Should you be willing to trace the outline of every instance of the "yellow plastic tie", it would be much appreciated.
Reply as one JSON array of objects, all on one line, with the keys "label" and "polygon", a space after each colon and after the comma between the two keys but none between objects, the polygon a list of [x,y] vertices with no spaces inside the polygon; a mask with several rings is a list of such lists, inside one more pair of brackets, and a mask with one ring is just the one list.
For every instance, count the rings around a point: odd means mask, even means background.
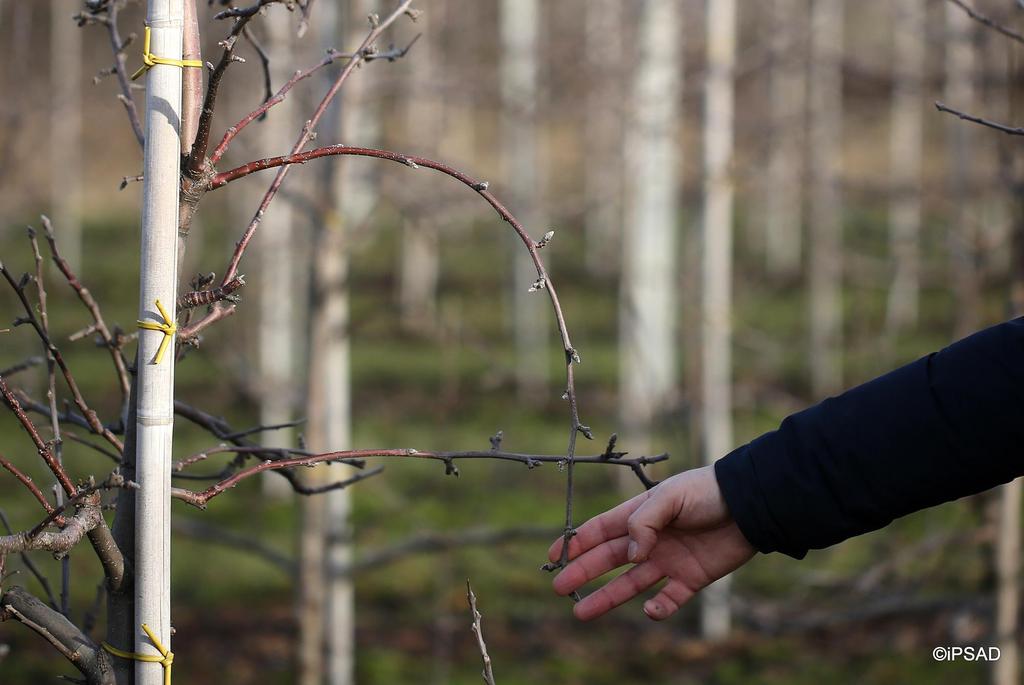
[{"label": "yellow plastic tie", "polygon": [[147,25],[144,30],[143,60],[144,64],[131,76],[131,80],[136,80],[147,71],[154,66],[159,64],[184,68],[188,67],[193,68],[202,68],[204,63],[200,60],[186,60],[158,57],[150,52],[151,28]]},{"label": "yellow plastic tie", "polygon": [[160,363],[166,350],[176,333],[177,329],[173,319],[165,309],[159,299],[154,302],[164,321],[160,322],[138,320],[137,323],[138,328],[148,330],[163,332],[164,336],[157,351],[153,360],[154,365]]},{"label": "yellow plastic tie", "polygon": [[164,671],[164,685],[171,685],[171,674],[174,654],[162,644],[155,634],[144,622],[141,626],[155,648],[159,651],[160,655],[137,653],[118,649],[105,641],[101,643],[102,648],[115,656],[125,659],[160,664]]}]

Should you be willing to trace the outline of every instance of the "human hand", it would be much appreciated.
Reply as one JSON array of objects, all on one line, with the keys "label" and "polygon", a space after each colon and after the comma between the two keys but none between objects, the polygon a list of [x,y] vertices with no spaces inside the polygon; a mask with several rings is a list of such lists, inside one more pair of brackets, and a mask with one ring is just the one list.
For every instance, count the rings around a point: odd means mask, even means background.
[{"label": "human hand", "polygon": [[[634,566],[576,604],[573,612],[578,619],[586,621],[599,617],[667,577],[667,582],[655,597],[646,601],[642,609],[651,619],[662,620],[670,616],[699,591],[747,562],[755,551],[732,519],[720,491],[712,465],[676,474],[649,490],[584,523],[569,544],[569,564],[552,580],[556,593],[567,596],[586,583],[628,562]],[[548,557],[553,563],[560,558],[563,542],[560,537],[549,548]]]}]

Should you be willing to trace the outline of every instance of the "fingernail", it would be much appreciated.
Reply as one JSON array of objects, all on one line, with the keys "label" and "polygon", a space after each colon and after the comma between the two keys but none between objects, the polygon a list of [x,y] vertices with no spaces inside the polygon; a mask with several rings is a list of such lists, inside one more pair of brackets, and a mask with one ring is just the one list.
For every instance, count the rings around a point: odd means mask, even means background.
[{"label": "fingernail", "polygon": [[636,542],[630,539],[627,550],[627,557],[630,562],[636,562],[638,555],[638,546]]},{"label": "fingernail", "polygon": [[656,620],[660,611],[660,607],[653,602],[648,602],[643,605],[643,611],[648,617]]}]

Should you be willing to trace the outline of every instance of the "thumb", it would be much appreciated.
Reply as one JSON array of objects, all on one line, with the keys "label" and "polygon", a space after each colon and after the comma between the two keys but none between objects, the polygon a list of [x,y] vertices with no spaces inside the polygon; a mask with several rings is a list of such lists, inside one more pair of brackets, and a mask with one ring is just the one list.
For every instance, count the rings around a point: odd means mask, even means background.
[{"label": "thumb", "polygon": [[670,490],[660,489],[655,489],[649,498],[634,511],[627,521],[627,528],[629,540],[627,551],[627,559],[633,563],[639,563],[646,560],[655,546],[659,532],[671,521],[676,517],[678,510]]}]

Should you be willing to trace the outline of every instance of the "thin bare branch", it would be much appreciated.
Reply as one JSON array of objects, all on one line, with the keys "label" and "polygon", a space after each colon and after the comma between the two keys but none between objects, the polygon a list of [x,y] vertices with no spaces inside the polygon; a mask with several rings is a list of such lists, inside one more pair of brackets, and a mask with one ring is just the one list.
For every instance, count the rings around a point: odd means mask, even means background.
[{"label": "thin bare branch", "polygon": [[105,27],[114,58],[112,72],[116,75],[120,91],[118,98],[123,104],[133,132],[140,147],[144,147],[145,135],[134,99],[130,80],[126,67],[126,48],[133,42],[134,34],[122,41],[118,26],[118,14],[125,4],[124,0],[112,0],[108,2],[87,4],[85,10],[76,16],[80,25],[95,23]]},{"label": "thin bare branch", "polygon": [[1019,43],[1024,44],[1024,36],[1017,32],[999,23],[984,15],[980,14],[961,0],[947,0],[952,4],[960,8],[971,18],[983,25]]},{"label": "thin bare branch", "polygon": [[[104,456],[118,464],[122,464],[122,456],[103,446],[90,441],[75,433],[65,429],[63,432],[63,437],[82,445]],[[63,418],[66,414],[61,416]]]},{"label": "thin bare branch", "polygon": [[482,677],[486,685],[495,685],[495,681],[492,668],[492,664],[483,635],[481,622],[482,616],[477,607],[476,597],[473,591],[469,579],[466,583],[467,591],[467,595],[472,621],[472,631],[476,639],[481,656],[483,665]]},{"label": "thin bare branch", "polygon": [[241,120],[227,129],[220,142],[211,154],[210,159],[211,164],[217,164],[223,156],[234,139],[245,127],[253,121],[260,118],[270,109],[284,100],[290,90],[299,82],[311,76],[340,58],[349,56],[330,49],[320,62],[310,68],[296,72],[281,88],[258,107],[244,116]]},{"label": "thin bare branch", "polygon": [[221,58],[210,74],[194,143],[184,165],[185,172],[183,181],[194,182],[200,179],[206,164],[206,158],[213,118],[215,112],[220,83],[228,66],[236,60],[234,53],[238,38],[247,24],[262,8],[280,0],[259,0],[256,4],[243,10],[232,8],[216,14],[215,19],[236,17],[227,37],[220,42],[222,49]]},{"label": "thin bare branch", "polygon": [[273,96],[273,89],[270,68],[270,58],[263,46],[253,33],[249,26],[244,27],[241,35],[247,40],[256,53],[259,60],[263,76],[264,95],[263,100],[265,101],[269,99]]},{"label": "thin bare branch", "polygon": [[550,527],[531,526],[529,527],[497,528],[476,528],[460,531],[419,533],[392,545],[366,551],[348,565],[330,570],[335,574],[346,576],[376,570],[415,555],[441,552],[464,547],[483,546],[494,546],[522,540],[549,540],[560,532]]},{"label": "thin bare branch", "polygon": [[75,404],[88,422],[90,430],[106,439],[119,452],[123,452],[123,444],[113,433],[102,424],[97,415],[87,404],[70,370],[66,364],[60,351],[54,343],[42,325],[26,295],[24,284],[15,280],[4,264],[0,261],[0,274],[5,278],[16,294],[25,312],[25,316],[18,320],[18,324],[29,324],[36,332],[48,354],[52,356],[61,371]]},{"label": "thin bare branch", "polygon": [[0,375],[0,396],[11,409],[22,426],[32,440],[39,454],[55,476],[63,489],[69,496],[73,496],[77,490],[64,468],[55,458],[50,444],[43,440],[34,423],[28,417],[17,398],[7,385],[5,379]]},{"label": "thin bare branch", "polygon": [[218,13],[214,17],[215,20],[221,20],[229,18],[235,18],[250,19],[258,13],[266,6],[283,0],[258,0],[255,4],[245,8],[241,8],[231,7]]},{"label": "thin bare branch", "polygon": [[1002,124],[980,117],[974,116],[948,106],[940,102],[935,102],[935,106],[938,111],[951,114],[963,120],[978,124],[1010,135],[1019,136],[1024,135],[1024,127],[1015,127]]},{"label": "thin bare branch", "polygon": [[[317,127],[328,107],[356,67],[364,61],[368,50],[373,46],[384,31],[402,16],[411,5],[412,0],[404,0],[390,15],[374,23],[368,35],[356,50],[304,126],[302,131],[291,151],[293,155],[300,152],[314,136]],[[225,272],[223,283],[227,283],[236,276],[242,255],[259,225],[266,210],[276,196],[290,168],[286,165],[280,168],[273,182],[266,192],[256,213],[243,234]]]},{"label": "thin bare branch", "polygon": [[296,571],[296,562],[285,554],[271,547],[258,537],[243,535],[231,529],[220,527],[204,521],[191,518],[174,517],[172,521],[172,532],[177,535],[182,535],[195,541],[211,543],[219,547],[228,547],[261,558],[292,577]]},{"label": "thin bare branch", "polygon": [[[215,165],[222,158],[230,144],[240,131],[253,121],[262,118],[271,108],[283,101],[293,86],[341,58],[351,59],[353,54],[339,52],[330,48],[323,59],[315,65],[305,70],[297,71],[277,92],[270,96],[258,107],[244,117],[234,125],[228,128],[219,144],[211,155],[210,162]],[[383,59],[388,61],[392,61],[406,56],[411,48],[422,35],[418,34],[403,48],[390,47],[387,51],[365,53],[363,59],[366,63]]]},{"label": "thin bare branch", "polygon": [[[55,510],[31,529],[28,533],[28,538],[35,538],[44,530],[58,519],[61,513],[73,507],[77,507],[81,503],[93,502],[93,495],[101,491],[121,488],[132,489],[138,489],[137,483],[125,479],[118,470],[114,470],[105,480],[98,484],[91,479],[88,485],[83,485],[74,496],[58,506]],[[100,501],[96,498],[95,502],[99,505]]]},{"label": "thin bare branch", "polygon": [[[0,466],[8,471],[28,489],[48,514],[54,513],[55,509],[32,479],[15,466],[11,461],[2,455],[0,455]],[[63,518],[58,520],[59,525],[63,525]]]},{"label": "thin bare branch", "polygon": [[[88,538],[104,569],[109,590],[115,591],[121,588],[125,579],[125,562],[123,554],[114,540],[110,530],[101,515],[95,527],[88,531]],[[32,439],[44,460],[50,467],[51,463],[47,456],[48,444],[42,442],[34,425],[23,412],[25,408],[49,417],[50,411],[49,407],[30,398],[20,391],[12,392],[6,385],[2,376],[0,376],[0,395],[12,409]],[[85,418],[67,411],[62,414],[62,420],[89,429],[89,423]],[[73,497],[75,493],[68,491],[61,481],[66,493]],[[63,466],[57,465],[63,472]]]},{"label": "thin bare branch", "polygon": [[[172,488],[172,497],[178,499],[198,508],[205,509],[211,499],[236,486],[240,481],[264,471],[287,468],[300,465],[311,465],[316,463],[343,462],[346,457],[315,459],[311,457],[299,457],[292,459],[283,459],[276,461],[266,461],[244,470],[238,472],[200,492],[179,488]],[[334,484],[330,489],[340,489],[379,474],[384,469],[378,468],[357,474],[349,478]]]},{"label": "thin bare branch", "polygon": [[[25,411],[35,413],[50,418],[50,410],[47,405],[29,396],[22,389],[15,389],[11,391],[18,400],[22,407]],[[65,405],[65,410],[61,412],[61,420],[66,423],[71,423],[86,430],[90,430],[89,422],[84,417],[77,413],[71,411]]]},{"label": "thin bare branch", "polygon": [[[272,459],[280,459],[298,455],[303,456],[314,456],[309,451],[291,448],[273,448],[260,445],[218,445],[193,454],[176,462],[172,466],[172,471],[176,474],[197,463],[205,461],[212,455],[221,454],[250,455],[259,456],[266,459],[272,455]],[[225,473],[208,476],[194,476],[193,479],[200,480],[207,479],[216,480],[224,477]]]},{"label": "thin bare branch", "polygon": [[43,363],[45,358],[38,356],[31,356],[9,367],[0,370],[0,376],[9,377],[22,371],[30,369]]},{"label": "thin bare branch", "polygon": [[[497,450],[449,452],[437,451],[423,451],[407,448],[403,449],[371,449],[340,451],[310,455],[302,455],[265,461],[234,473],[203,491],[197,492],[181,489],[176,490],[174,497],[200,508],[205,508],[210,499],[234,487],[241,481],[264,471],[277,470],[301,466],[308,467],[324,463],[344,463],[358,467],[360,461],[370,458],[394,458],[434,460],[444,463],[446,474],[458,476],[459,472],[455,461],[471,459],[488,459],[519,462],[532,469],[545,463],[556,463],[561,467],[568,467],[569,460],[563,455],[542,455],[506,452]],[[643,466],[668,459],[667,454],[626,458],[621,455],[615,458],[602,455],[575,458],[576,463],[586,463],[624,466],[642,472]],[[359,474],[328,487],[334,489],[348,486],[378,473],[380,469]]]},{"label": "thin bare branch", "polygon": [[[56,364],[54,356],[51,351],[47,350],[47,398],[50,409],[51,446],[56,463],[63,465],[63,450],[60,420],[57,411]],[[28,234],[36,267],[35,280],[40,323],[44,332],[49,335],[48,295],[45,287],[43,258],[35,230],[28,226]],[[70,609],[70,554],[63,554],[60,559],[61,571],[60,612],[68,617]],[[65,526],[63,493],[59,487],[55,487],[54,491],[57,507],[47,518],[61,526]],[[35,528],[29,535],[34,536],[37,531]]]},{"label": "thin bare branch", "polygon": [[246,429],[225,435],[222,439],[229,440],[234,440],[258,433],[288,429],[302,425],[307,422],[305,419],[297,419],[295,420],[277,424],[264,425],[256,426]]}]

